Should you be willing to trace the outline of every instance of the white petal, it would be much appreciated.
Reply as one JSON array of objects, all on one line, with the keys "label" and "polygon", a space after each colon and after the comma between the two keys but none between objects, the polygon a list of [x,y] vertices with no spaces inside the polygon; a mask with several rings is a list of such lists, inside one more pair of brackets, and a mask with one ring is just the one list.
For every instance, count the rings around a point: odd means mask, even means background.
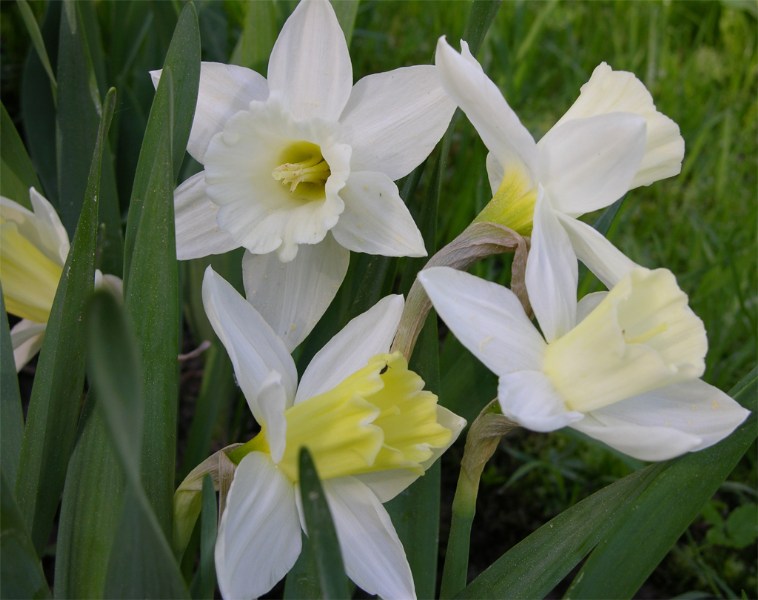
[{"label": "white petal", "polygon": [[44,334],[46,327],[46,323],[39,323],[26,319],[22,319],[12,328],[10,332],[16,370],[18,373],[39,351],[44,339]]},{"label": "white petal", "polygon": [[281,375],[275,371],[271,371],[264,380],[258,393],[255,403],[248,401],[252,413],[260,416],[259,423],[265,423],[266,429],[266,439],[270,447],[271,460],[277,463],[281,460],[286,444],[286,428],[285,409],[289,405],[287,393],[284,387]]},{"label": "white petal", "polygon": [[423,238],[406,206],[400,196],[397,187],[389,177],[381,172],[352,172],[340,194],[345,204],[345,209],[332,233],[337,241],[350,250],[386,256],[426,256]]},{"label": "white petal", "polygon": [[[282,414],[288,401],[294,397],[297,380],[297,374],[294,363],[286,347],[261,316],[230,284],[208,267],[203,280],[202,296],[206,313],[214,330],[224,345],[233,364],[236,377],[256,420],[265,424],[264,416],[272,410],[261,406],[259,396],[272,371],[281,375],[281,383],[286,393],[284,403],[276,409]],[[279,397],[273,394],[266,397],[270,400]]]},{"label": "white petal", "polygon": [[545,342],[524,312],[520,302],[509,289],[466,273],[446,267],[436,267],[420,271],[418,277],[439,315],[463,345],[496,374],[501,375],[515,371],[539,369],[542,362]]},{"label": "white petal", "polygon": [[552,385],[545,375],[538,371],[522,371],[501,376],[498,386],[498,398],[503,414],[526,428],[536,431],[545,432],[556,430],[576,422],[584,418],[581,413],[569,410],[554,389]]},{"label": "white petal", "polygon": [[355,478],[339,478],[323,482],[325,492],[333,518],[347,574],[359,587],[370,594],[375,594],[387,599],[404,598],[415,598],[413,578],[401,543],[385,509],[370,489]]},{"label": "white petal", "polygon": [[296,119],[317,118],[333,121],[338,119],[349,97],[352,85],[352,67],[346,41],[333,9],[327,0],[308,0],[300,3],[286,22],[271,52],[268,68],[268,80],[271,91],[279,93]]},{"label": "white petal", "polygon": [[627,192],[638,169],[644,152],[646,124],[642,117],[626,113],[616,113],[569,121],[550,130],[538,143],[540,180],[545,187],[555,208],[570,215],[575,216],[608,206]]},{"label": "white petal", "polygon": [[50,249],[50,253],[56,252],[59,264],[64,265],[70,248],[68,235],[56,211],[49,201],[36,191],[35,187],[31,187],[29,191],[30,195],[30,199],[35,215],[46,230],[50,232],[50,236],[42,242]]},{"label": "white petal", "polygon": [[216,218],[218,206],[212,202],[206,193],[205,172],[200,172],[184,181],[174,192],[177,256],[178,260],[187,260],[215,254],[222,254],[240,246],[229,234],[219,228]]},{"label": "white petal", "polygon": [[676,384],[646,394],[625,400],[590,413],[586,419],[572,426],[577,429],[629,455],[642,460],[663,460],[711,446],[726,437],[749,416],[750,412],[720,390],[700,380]]},{"label": "white petal", "polygon": [[399,295],[392,295],[384,298],[367,311],[354,318],[315,355],[302,376],[295,401],[297,403],[329,390],[334,387],[348,376],[366,365],[369,359],[378,354],[388,352],[398,326],[404,305],[403,297]]},{"label": "white petal", "polygon": [[302,245],[293,261],[283,263],[275,254],[257,255],[246,252],[242,263],[243,277],[247,300],[251,303],[283,341],[290,352],[302,342],[321,318],[335,296],[345,276],[349,261],[349,251],[337,243],[330,234],[322,242],[314,245]]},{"label": "white petal", "polygon": [[293,566],[301,551],[301,530],[295,502],[295,490],[293,485],[263,453],[253,452],[244,457],[236,469],[220,524],[215,549],[215,559],[218,582],[223,597],[228,599],[255,598],[268,592]]},{"label": "white petal", "polygon": [[546,341],[550,342],[566,333],[574,327],[576,317],[578,273],[577,260],[568,237],[555,215],[549,201],[544,194],[540,194],[535,204],[534,221],[531,244],[526,267],[526,282],[530,303],[539,323]]},{"label": "white petal", "polygon": [[460,107],[474,126],[488,149],[505,168],[515,165],[534,176],[536,164],[536,146],[533,138],[507,103],[497,87],[484,73],[480,65],[471,54],[466,43],[462,41],[462,54],[457,53],[442,36],[438,41],[435,62],[446,90]]},{"label": "white petal", "polygon": [[488,179],[493,196],[498,190],[502,182],[505,175],[504,167],[490,151],[486,158],[486,168],[488,176]]},{"label": "white petal", "polygon": [[679,174],[684,153],[684,141],[675,122],[656,110],[652,97],[642,82],[633,73],[612,70],[606,63],[601,63],[594,71],[589,81],[582,86],[580,96],[563,117],[558,121],[557,125],[569,120],[616,112],[624,112],[636,114],[644,118],[647,124],[645,153],[630,189]]},{"label": "white petal", "polygon": [[576,319],[577,324],[581,323],[602,301],[604,299],[608,292],[594,292],[588,294],[581,298],[577,304]]},{"label": "white petal", "polygon": [[352,169],[356,170],[377,171],[383,172],[393,180],[399,180],[424,161],[446,131],[456,107],[443,88],[436,68],[430,65],[420,65],[367,76],[356,83],[340,120],[348,132],[345,142],[353,147]]},{"label": "white petal", "polygon": [[[420,475],[405,469],[400,470],[382,471],[359,475],[355,477],[368,486],[382,503],[390,501],[417,480]],[[432,449],[432,456],[421,464],[425,473],[436,461],[457,439],[466,424],[466,420],[438,404],[437,409],[437,422],[452,432],[450,442],[442,447]]]},{"label": "white petal", "polygon": [[576,219],[562,215],[558,215],[559,220],[568,235],[577,257],[610,289],[620,280],[630,273],[637,265],[621,252],[601,234],[591,226]]},{"label": "white petal", "polygon": [[[251,101],[264,101],[268,96],[268,86],[265,78],[256,72],[241,66],[211,62],[202,62],[201,65],[197,104],[187,149],[191,156],[203,165],[206,151],[211,138],[223,129],[225,123],[233,114],[248,107]],[[150,72],[154,87],[157,87],[160,78],[161,70]]]}]

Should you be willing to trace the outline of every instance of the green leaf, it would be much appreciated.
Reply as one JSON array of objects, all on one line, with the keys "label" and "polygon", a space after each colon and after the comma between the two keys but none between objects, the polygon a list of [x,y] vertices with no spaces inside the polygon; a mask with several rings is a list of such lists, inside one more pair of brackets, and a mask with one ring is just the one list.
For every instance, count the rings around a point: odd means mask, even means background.
[{"label": "green leaf", "polygon": [[115,105],[115,90],[110,90],[106,98],[86,190],[85,201],[73,241],[58,287],[49,318],[32,391],[22,445],[19,473],[16,483],[16,496],[23,511],[35,546],[40,552],[46,542],[63,486],[68,460],[73,447],[84,376],[84,333],[81,326],[86,299],[94,284],[94,266],[97,235],[99,187],[104,142]]},{"label": "green leaf", "polygon": [[300,491],[306,527],[308,532],[308,542],[311,546],[311,555],[318,578],[320,598],[349,598],[348,585],[336,532],[329,507],[311,455],[305,447],[300,448],[299,463]]},{"label": "green leaf", "polygon": [[202,491],[202,500],[200,554],[199,566],[191,587],[191,597],[197,599],[205,598],[213,600],[216,582],[214,555],[217,532],[217,510],[216,495],[211,475],[206,475],[203,480]]},{"label": "green leaf", "polygon": [[276,39],[277,31],[277,9],[275,3],[271,0],[258,0],[260,1],[244,3],[246,9],[242,32],[230,58],[231,63],[250,68],[259,72],[263,72]]},{"label": "green leaf", "polygon": [[[200,36],[195,8],[192,3],[188,3],[183,9],[176,26],[163,68],[171,71],[172,80],[159,86],[150,113],[133,183],[125,241],[124,264],[124,274],[128,276],[134,247],[136,234],[141,218],[142,207],[150,188],[152,173],[156,168],[156,163],[162,159],[161,154],[166,143],[160,139],[167,135],[171,141],[168,145],[172,150],[173,156],[171,163],[174,169],[167,174],[174,183],[183,159],[194,115],[199,84],[200,62]],[[161,87],[165,88],[163,94],[170,94],[170,98],[158,99]],[[173,129],[167,129],[170,118],[173,123]]]},{"label": "green leaf", "polygon": [[174,228],[173,193],[175,180],[190,131],[199,81],[200,59],[200,39],[195,9],[192,3],[185,5],[178,21],[151,110],[137,169],[129,213],[125,254],[125,304],[134,324],[141,357],[141,367],[145,382],[145,414],[142,444],[142,482],[166,537],[171,538],[172,499],[174,490],[178,392],[178,362],[180,327],[178,276]]},{"label": "green leaf", "polygon": [[[21,109],[23,124],[23,133],[33,165],[43,185],[38,191],[44,194],[53,205],[58,207],[57,156],[56,143],[56,106],[47,76],[36,52],[30,49],[25,62],[21,82]],[[62,6],[63,2],[48,2],[41,30],[44,42],[51,55],[51,62],[56,65]]]},{"label": "green leaf", "polygon": [[3,134],[0,138],[0,195],[7,197],[30,209],[29,188],[34,186],[37,191],[42,192],[42,188],[26,149],[4,105],[0,102],[0,130]]},{"label": "green leaf", "polygon": [[344,33],[348,47],[350,44],[354,28],[355,21],[359,6],[359,0],[338,0],[332,3],[332,4],[339,23]]},{"label": "green leaf", "polygon": [[54,101],[57,93],[57,85],[41,32],[33,13],[26,0],[18,0],[17,3],[19,7],[21,15],[30,37],[34,48],[45,71],[49,79]]},{"label": "green leaf", "polygon": [[71,237],[80,214],[89,171],[93,148],[95,144],[98,130],[98,112],[100,100],[94,71],[80,17],[81,4],[66,0],[61,17],[57,73],[59,78],[57,123],[58,139],[58,181],[59,197],[58,208],[62,223]]},{"label": "green leaf", "polygon": [[[541,598],[545,596],[597,546],[597,550],[574,581],[570,597],[632,597],[630,580],[642,582],[647,574],[640,580],[643,571],[652,570],[724,478],[757,434],[752,423],[746,422],[730,437],[713,447],[669,461],[651,465],[611,484],[563,512],[513,547],[481,574],[457,598],[505,597]],[[602,544],[605,552],[625,547],[628,554],[622,558],[623,552],[614,554],[615,561],[628,559],[633,562],[603,562],[614,565],[604,576],[594,569],[589,576],[584,572],[604,556],[597,544]],[[755,403],[756,371],[752,371],[734,390],[734,398],[749,398]],[[600,585],[617,578],[620,584],[603,592]],[[692,517],[689,508],[696,504],[697,509]],[[681,504],[687,507],[681,512],[675,507]],[[585,585],[587,577],[592,577],[592,585]],[[650,557],[641,560],[640,553]]]},{"label": "green leaf", "polygon": [[[99,119],[102,109],[98,84],[98,72],[102,72],[99,47],[99,32],[93,4],[67,1],[64,5],[59,38],[58,71],[59,78],[57,127],[58,135],[58,182],[59,198],[58,207],[62,222],[70,234],[79,216],[87,180],[90,160],[96,139]],[[99,221],[102,225],[101,266],[105,272],[120,275],[122,250],[121,224],[112,158],[106,143],[104,150],[101,178]]]},{"label": "green leaf", "polygon": [[472,0],[468,18],[462,39],[468,42],[471,53],[475,55],[478,51],[490,26],[494,20],[500,6],[502,0]]},{"label": "green leaf", "polygon": [[0,472],[0,554],[3,558],[0,562],[0,598],[6,599],[23,598],[49,598],[50,594],[39,560],[24,524],[24,520],[16,505],[11,488],[6,479],[5,472]]},{"label": "green leaf", "polygon": [[0,288],[0,469],[10,481],[16,482],[24,425],[23,414],[15,365],[12,346],[2,290]]},{"label": "green leaf", "polygon": [[[88,346],[88,373],[99,404],[120,471],[126,480],[125,490],[120,507],[119,524],[113,537],[103,595],[107,597],[158,597],[183,598],[188,596],[179,568],[144,491],[140,480],[141,438],[146,412],[139,358],[134,333],[128,322],[128,317],[115,298],[106,291],[98,291],[93,295],[88,307],[86,323]],[[118,511],[119,501],[113,497],[114,511]]]},{"label": "green leaf", "polygon": [[[631,598],[637,591],[701,510],[703,506],[728,476],[758,436],[754,420],[749,417],[737,431],[721,443],[699,452],[688,454],[663,464],[659,474],[639,495],[633,504],[625,503],[614,526],[607,530],[601,542],[592,553],[567,592],[567,597],[586,598]],[[749,387],[743,389],[737,398],[752,402],[750,409],[754,410],[758,394],[758,368],[748,375]],[[623,570],[612,567],[623,563]]]},{"label": "green leaf", "polygon": [[119,512],[114,509],[114,498],[123,497],[123,476],[112,447],[112,442],[103,418],[102,411],[96,409],[95,392],[90,390],[80,422],[80,431],[69,463],[63,495],[56,546],[55,577],[54,592],[56,598],[94,598],[103,596],[110,551],[119,521]]}]

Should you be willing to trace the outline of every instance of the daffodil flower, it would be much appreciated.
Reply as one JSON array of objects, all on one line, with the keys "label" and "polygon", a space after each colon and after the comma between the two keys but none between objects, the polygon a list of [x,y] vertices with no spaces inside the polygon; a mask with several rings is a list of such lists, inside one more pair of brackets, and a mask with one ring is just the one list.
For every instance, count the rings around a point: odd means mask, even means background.
[{"label": "daffodil flower", "polygon": [[[0,278],[7,312],[22,318],[10,331],[16,369],[20,370],[39,350],[42,344],[46,325],[70,246],[67,233],[52,205],[34,189],[30,188],[29,194],[33,212],[10,199],[0,196]],[[109,285],[117,294],[121,295],[121,282],[119,278],[96,271],[96,286]]]},{"label": "daffodil flower", "polygon": [[466,421],[437,404],[437,396],[423,389],[423,380],[409,370],[402,354],[388,352],[403,309],[402,296],[388,296],[365,313],[355,318],[315,356],[298,383],[295,365],[283,341],[256,310],[227,283],[209,268],[203,281],[203,298],[207,316],[234,363],[234,374],[262,431],[246,444],[231,451],[229,456],[238,463],[219,528],[215,552],[217,575],[222,595],[227,598],[251,598],[267,592],[291,569],[301,551],[301,530],[305,528],[299,499],[297,457],[300,447],[307,446],[313,456],[332,514],[348,577],[366,591],[387,598],[414,597],[414,584],[404,551],[382,502],[390,500],[425,472],[456,438]]},{"label": "daffodil flower", "polygon": [[[177,258],[191,259],[243,247],[248,251],[244,263],[249,300],[268,318],[264,288],[282,280],[299,281],[299,273],[324,273],[328,282],[302,294],[313,314],[306,320],[312,328],[331,301],[345,275],[351,250],[387,256],[426,256],[423,240],[394,183],[424,161],[445,131],[456,108],[443,89],[433,65],[414,66],[365,77],[353,86],[351,63],[346,40],[328,0],[303,0],[286,22],[272,50],[266,78],[247,68],[216,63],[202,63],[197,106],[187,150],[205,169],[180,185],[175,192]],[[308,333],[301,323],[286,322],[278,329],[278,312],[270,322],[281,335],[292,328],[287,345],[296,344]],[[161,72],[151,73],[156,86]]]},{"label": "daffodil flower", "polygon": [[613,70],[604,62],[596,68],[574,104],[558,122],[537,143],[519,120],[496,86],[486,75],[463,41],[460,55],[442,37],[438,42],[435,61],[445,88],[470,119],[488,150],[487,167],[493,198],[476,219],[505,225],[524,235],[532,235],[532,252],[543,255],[541,268],[554,273],[563,268],[563,259],[544,249],[544,230],[557,224],[566,231],[570,244],[563,250],[578,258],[610,288],[634,267],[634,263],[594,229],[578,219],[581,215],[610,205],[630,190],[679,173],[684,152],[684,143],[676,123],[656,110],[652,97],[643,84],[631,73]]},{"label": "daffodil flower", "polygon": [[498,398],[503,414],[528,429],[545,432],[568,426],[641,460],[662,460],[707,447],[729,435],[750,413],[723,392],[699,379],[704,370],[707,339],[702,322],[689,308],[687,295],[680,290],[672,273],[666,269],[648,270],[637,266],[608,292],[591,294],[576,303],[576,289],[568,278],[554,282],[559,292],[526,284],[542,333],[530,321],[514,294],[507,288],[449,268],[441,267],[422,271],[418,276],[438,313],[461,343],[499,377]]}]

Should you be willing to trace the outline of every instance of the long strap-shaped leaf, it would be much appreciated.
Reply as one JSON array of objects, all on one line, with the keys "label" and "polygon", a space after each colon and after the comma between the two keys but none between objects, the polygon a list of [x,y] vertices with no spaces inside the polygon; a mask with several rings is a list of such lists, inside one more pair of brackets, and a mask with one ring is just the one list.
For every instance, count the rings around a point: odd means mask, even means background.
[{"label": "long strap-shaped leaf", "polygon": [[0,468],[8,482],[15,482],[17,474],[24,422],[17,375],[14,361],[13,352],[2,290],[0,288]]},{"label": "long strap-shaped leaf", "polygon": [[[585,557],[597,547],[585,568],[576,578],[569,593],[570,597],[631,597],[732,469],[757,436],[754,421],[749,419],[732,435],[714,447],[673,460],[648,466],[606,487],[560,514],[508,551],[479,576],[457,598],[501,597],[543,598]],[[733,396],[755,412],[758,371],[754,370],[733,390]],[[586,576],[591,584],[583,583]]]},{"label": "long strap-shaped leaf", "polygon": [[81,326],[86,299],[93,287],[96,251],[101,163],[107,132],[115,105],[115,90],[111,90],[106,97],[82,211],[73,241],[60,281],[47,325],[45,340],[41,351],[29,406],[16,485],[16,498],[24,514],[35,547],[39,553],[46,542],[64,482],[67,463],[72,450],[80,406],[84,374],[84,333]]},{"label": "long strap-shaped leaf", "polygon": [[12,120],[6,110],[4,105],[0,102],[0,130],[2,134],[0,141],[0,194],[17,202],[27,208],[31,208],[29,197],[29,188],[34,186],[38,191],[42,192],[39,180],[30,159]]},{"label": "long strap-shaped leaf", "polygon": [[125,480],[125,493],[122,498],[113,498],[113,510],[120,515],[110,551],[103,595],[107,597],[128,598],[181,598],[189,596],[166,538],[146,496],[140,477],[141,446],[140,442],[147,415],[141,372],[135,338],[125,313],[116,299],[107,292],[96,292],[91,301],[87,315],[88,371],[121,473]]},{"label": "long strap-shaped leaf", "polygon": [[135,326],[145,384],[145,424],[143,432],[141,469],[143,485],[166,536],[170,538],[175,465],[178,389],[178,362],[180,323],[178,276],[175,245],[173,195],[175,177],[191,128],[199,81],[200,59],[200,39],[196,12],[193,4],[187,4],[180,15],[151,110],[139,160],[128,221],[125,255],[125,304]]}]

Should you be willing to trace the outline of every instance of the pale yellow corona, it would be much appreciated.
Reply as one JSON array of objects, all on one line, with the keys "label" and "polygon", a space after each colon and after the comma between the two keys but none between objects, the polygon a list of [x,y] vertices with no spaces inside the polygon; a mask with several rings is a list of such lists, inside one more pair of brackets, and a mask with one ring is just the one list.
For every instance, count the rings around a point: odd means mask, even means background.
[{"label": "pale yellow corona", "polygon": [[[433,449],[444,447],[451,441],[452,432],[437,421],[437,396],[423,389],[424,381],[408,368],[403,355],[396,353],[373,356],[366,366],[348,377],[331,390],[292,406],[285,412],[286,426],[286,446],[278,468],[293,482],[298,481],[298,454],[301,447],[307,447],[312,454],[321,480],[381,471],[404,469],[423,475],[425,461],[432,457]],[[238,462],[247,454],[254,451],[270,454],[265,427],[254,439],[229,453],[232,460]]]},{"label": "pale yellow corona", "polygon": [[15,222],[0,220],[0,275],[7,311],[19,317],[40,323],[46,323],[51,309],[62,271],[62,265],[48,257],[34,242],[23,235]]},{"label": "pale yellow corona", "polygon": [[329,165],[323,157],[321,150],[318,145],[305,141],[298,141],[287,147],[280,157],[281,164],[272,171],[272,177],[287,187],[294,196],[305,201],[316,200],[323,200],[325,196],[325,184],[331,174]]},{"label": "pale yellow corona", "polygon": [[689,308],[687,295],[680,290],[671,271],[662,269],[651,271],[638,267],[617,284],[585,319],[565,335],[548,344],[544,356],[543,370],[570,410],[588,412],[655,389],[700,377],[704,370],[704,358],[707,351],[707,340],[702,321]]},{"label": "pale yellow corona", "polygon": [[505,174],[498,189],[490,201],[475,219],[475,222],[491,222],[506,226],[524,236],[530,235],[532,230],[534,210],[537,197],[537,190],[532,184],[527,174],[516,168],[510,168]]}]

